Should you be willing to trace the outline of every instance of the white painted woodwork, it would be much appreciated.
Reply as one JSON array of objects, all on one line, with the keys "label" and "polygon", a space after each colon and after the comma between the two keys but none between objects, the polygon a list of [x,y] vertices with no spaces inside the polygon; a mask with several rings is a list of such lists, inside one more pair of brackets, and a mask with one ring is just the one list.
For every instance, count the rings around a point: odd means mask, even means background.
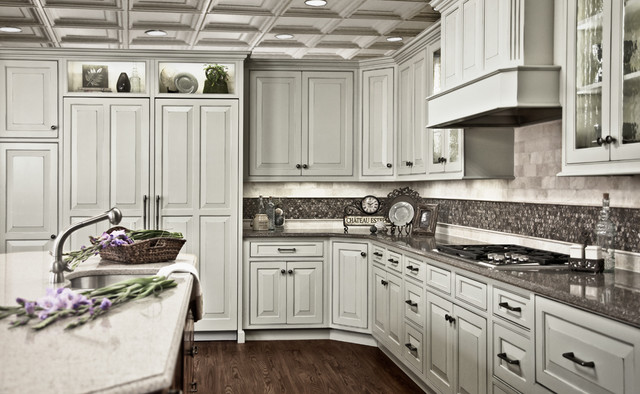
[{"label": "white painted woodwork", "polygon": [[301,171],[296,165],[302,165],[302,134],[301,118],[302,106],[302,76],[300,72],[274,71],[251,71],[250,76],[250,102],[249,109],[250,113],[249,154],[249,175],[255,176],[262,175],[270,175],[293,176],[300,175]]},{"label": "white painted woodwork", "polygon": [[[408,281],[404,281],[404,316],[417,326],[420,328],[424,327],[425,315],[425,307],[424,292],[421,286],[419,286]],[[407,301],[411,302],[413,304],[417,304],[414,306],[409,304]]]},{"label": "white painted woodwork", "polygon": [[5,240],[5,248],[3,253],[9,253],[30,252],[32,251],[47,252],[51,250],[53,242],[49,240]]},{"label": "white painted woodwork", "polygon": [[387,335],[388,342],[393,347],[394,345],[401,349],[403,345],[403,329],[404,325],[403,316],[405,302],[403,290],[402,280],[398,277],[388,272],[387,275],[387,280],[389,316],[389,321]]},{"label": "white painted woodwork", "polygon": [[349,243],[337,242],[333,244],[332,255],[332,323],[336,325],[358,328],[368,328],[368,272],[367,243]]},{"label": "white painted woodwork", "polygon": [[390,176],[394,174],[393,164],[395,163],[394,150],[394,141],[395,137],[394,126],[394,68],[384,68],[382,69],[364,71],[362,75],[363,80],[362,87],[363,91],[362,96],[362,176]]},{"label": "white painted woodwork", "polygon": [[462,0],[461,5],[461,23],[462,53],[461,55],[462,77],[465,81],[473,78],[479,74],[483,68],[483,44],[484,34],[482,5],[485,0]]},{"label": "white painted woodwork", "polygon": [[253,241],[250,246],[250,257],[279,257],[283,258],[314,257],[321,257],[324,253],[324,243],[316,241],[305,242],[297,241],[276,242],[266,241]]},{"label": "white painted woodwork", "polygon": [[403,255],[397,251],[388,250],[386,257],[386,269],[391,272],[395,272],[399,275],[402,275],[403,269]]},{"label": "white painted woodwork", "polygon": [[200,279],[204,297],[203,301],[204,305],[203,318],[198,324],[200,330],[235,330],[237,325],[237,250],[235,241],[236,235],[236,222],[231,216],[200,216],[200,242],[199,265]]},{"label": "white painted woodwork", "polygon": [[[521,392],[531,392],[535,381],[534,372],[534,355],[533,342],[516,330],[507,326],[493,322],[493,333],[491,357],[493,374]],[[517,360],[519,364],[511,364],[496,356],[503,353],[510,360]]]},{"label": "white painted woodwork", "polygon": [[451,293],[451,289],[453,288],[452,281],[453,276],[451,271],[435,266],[431,264],[427,264],[427,273],[426,282],[427,286],[440,291],[447,295]]},{"label": "white painted woodwork", "polygon": [[0,229],[0,248],[5,249],[5,241],[10,240],[49,240],[51,235],[57,233],[58,223],[57,205],[58,197],[58,146],[54,143],[4,143],[0,144]]},{"label": "white painted woodwork", "polygon": [[386,285],[385,285],[387,274],[384,270],[378,267],[374,266],[372,271],[373,289],[373,300],[371,300],[373,303],[372,330],[373,336],[386,341],[389,324],[388,293]]},{"label": "white painted woodwork", "polygon": [[455,393],[486,394],[487,390],[487,324],[485,319],[455,304],[453,308],[455,321],[452,325],[454,332],[454,371],[456,378]]},{"label": "white painted woodwork", "polygon": [[[492,290],[492,306],[493,314],[514,323],[529,329],[533,329],[533,315],[534,309],[532,296],[523,296],[502,288],[494,286]],[[520,307],[520,311],[516,309]],[[512,309],[507,309],[508,307]]]},{"label": "white painted woodwork", "polygon": [[[286,262],[250,262],[250,319],[249,323],[254,325],[261,324],[282,324],[286,323],[287,315],[287,291]],[[285,269],[285,273],[280,272]]]},{"label": "white painted woodwork", "polygon": [[477,307],[486,311],[487,305],[487,286],[486,284],[459,274],[455,274],[455,298],[469,304]]},{"label": "white painted woodwork", "polygon": [[198,231],[197,218],[193,216],[163,216],[162,218],[160,227],[164,230],[174,232],[180,232],[186,241],[181,250],[181,253],[185,253],[198,255],[199,254],[197,238]]},{"label": "white painted woodwork", "polygon": [[426,372],[428,381],[439,390],[443,393],[452,393],[455,385],[454,376],[454,331],[449,322],[445,319],[445,315],[453,315],[453,304],[437,295],[427,291],[426,298],[426,309],[427,317],[426,338],[425,346],[426,350]]},{"label": "white painted woodwork", "polygon": [[38,61],[4,60],[0,62],[0,123],[0,137],[13,137],[54,138],[58,136],[58,74],[56,61]]},{"label": "white painted woodwork", "polygon": [[[537,382],[556,392],[569,393],[602,393],[606,392],[625,393],[636,393],[639,384],[640,368],[640,336],[636,328],[538,296],[535,296],[536,326],[535,334],[536,352],[536,369],[535,374]],[[564,356],[568,353],[573,353],[573,357],[584,362],[593,362],[593,367],[582,366]]]},{"label": "white painted woodwork", "polygon": [[287,324],[319,324],[323,322],[323,261],[311,261],[307,262],[287,262]]},{"label": "white painted woodwork", "polygon": [[404,344],[403,327],[404,325],[403,316],[405,301],[403,291],[402,280],[396,275],[377,267],[373,267],[373,294],[374,298],[373,303],[373,334],[380,340],[382,340],[387,348],[399,356],[402,354]]},{"label": "white painted woodwork", "polygon": [[427,129],[430,149],[427,163],[428,167],[428,172],[432,174],[457,173],[453,178],[458,178],[462,176],[464,156],[464,129]]},{"label": "white painted woodwork", "polygon": [[404,333],[402,351],[403,358],[413,370],[416,373],[420,376],[423,376],[424,354],[424,331],[417,329],[408,323],[404,323]]},{"label": "white painted woodwork", "polygon": [[462,20],[461,12],[458,4],[441,12],[441,31],[442,53],[442,78],[443,88],[456,85],[461,79],[462,65],[460,57],[461,55],[461,44],[462,36],[461,34]]},{"label": "white painted woodwork", "polygon": [[[89,237],[94,237],[99,236],[110,227],[109,223],[105,221],[106,222],[101,222],[82,227],[73,232],[64,246],[64,251],[72,251],[81,249],[84,246],[90,245],[90,241]],[[64,226],[63,230],[75,224],[90,218],[91,217],[86,217],[70,216]]]},{"label": "white painted woodwork", "polygon": [[426,50],[421,50],[413,56],[399,65],[399,112],[398,126],[399,150],[398,175],[409,175],[424,174],[426,170],[426,165],[428,142],[426,138],[426,107],[425,98],[427,94],[427,71]]},{"label": "white painted woodwork", "polygon": [[405,278],[409,278],[421,284],[425,282],[427,267],[426,263],[421,260],[411,257],[404,255],[404,266]]}]

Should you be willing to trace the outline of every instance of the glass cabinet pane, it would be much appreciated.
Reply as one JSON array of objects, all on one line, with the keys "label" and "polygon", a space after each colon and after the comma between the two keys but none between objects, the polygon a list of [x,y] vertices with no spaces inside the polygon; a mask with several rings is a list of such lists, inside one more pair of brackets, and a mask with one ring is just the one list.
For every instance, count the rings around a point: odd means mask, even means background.
[{"label": "glass cabinet pane", "polygon": [[640,143],[640,134],[638,131],[638,125],[640,122],[640,52],[638,47],[640,39],[640,0],[625,0],[623,12],[624,34],[622,61],[623,86],[622,109],[622,144]]},{"label": "glass cabinet pane", "polygon": [[437,50],[432,53],[433,58],[432,60],[433,62],[432,89],[431,94],[437,93],[441,91],[441,58],[440,49]]},{"label": "glass cabinet pane", "polygon": [[460,161],[459,149],[460,143],[460,137],[461,129],[448,129],[449,136],[448,141],[448,158],[447,162],[451,164],[456,163]]},{"label": "glass cabinet pane", "polygon": [[608,59],[603,59],[603,53],[608,53],[608,43],[603,41],[603,32],[602,28],[603,16],[603,0],[578,0],[577,4],[576,65],[576,110],[575,149],[597,147],[596,139],[601,136],[602,128],[602,95],[603,61],[607,63]]},{"label": "glass cabinet pane", "polygon": [[440,129],[431,130],[433,140],[432,143],[432,164],[439,164],[443,156],[442,148],[444,143],[442,143],[444,130]]}]

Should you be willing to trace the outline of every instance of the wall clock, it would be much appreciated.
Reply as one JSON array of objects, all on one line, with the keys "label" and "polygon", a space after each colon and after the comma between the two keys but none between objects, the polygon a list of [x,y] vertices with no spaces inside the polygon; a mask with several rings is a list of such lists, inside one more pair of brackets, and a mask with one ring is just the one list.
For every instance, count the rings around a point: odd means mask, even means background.
[{"label": "wall clock", "polygon": [[368,195],[364,197],[363,197],[360,204],[363,212],[370,215],[376,213],[380,208],[380,202],[378,198],[372,195]]}]

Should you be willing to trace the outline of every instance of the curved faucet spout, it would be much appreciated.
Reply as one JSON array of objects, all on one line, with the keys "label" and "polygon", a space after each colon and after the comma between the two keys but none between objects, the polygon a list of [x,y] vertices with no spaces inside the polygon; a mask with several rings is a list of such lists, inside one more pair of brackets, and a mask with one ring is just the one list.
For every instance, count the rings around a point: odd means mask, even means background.
[{"label": "curved faucet spout", "polygon": [[71,270],[63,260],[63,247],[66,240],[73,232],[81,228],[107,219],[111,224],[116,225],[121,222],[122,216],[121,212],[118,208],[114,207],[113,208],[100,215],[96,216],[74,224],[69,227],[57,236],[52,251],[54,259],[52,263],[51,270],[50,283],[64,283],[64,271],[70,272]]}]

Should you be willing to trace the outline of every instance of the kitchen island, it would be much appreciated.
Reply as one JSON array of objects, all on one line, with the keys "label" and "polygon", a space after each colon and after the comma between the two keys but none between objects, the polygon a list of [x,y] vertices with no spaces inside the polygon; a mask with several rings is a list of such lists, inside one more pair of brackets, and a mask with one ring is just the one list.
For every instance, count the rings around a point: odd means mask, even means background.
[{"label": "kitchen island", "polygon": [[[183,329],[190,302],[193,279],[188,273],[176,273],[171,276],[178,285],[158,295],[126,303],[83,325],[70,330],[63,329],[72,319],[57,322],[39,332],[27,326],[9,328],[10,317],[0,321],[0,393],[85,393],[90,392],[113,393],[132,393],[153,392],[165,389],[171,385],[182,338]],[[0,270],[3,274],[0,280],[0,305],[9,306],[16,305],[16,296],[34,301],[43,296],[49,284],[49,272],[52,256],[43,252],[0,254]],[[176,262],[197,264],[195,256],[181,254],[175,261],[153,264],[134,265],[120,264],[93,257],[83,263],[72,273],[67,273],[66,279],[97,274],[153,275],[163,266]]]}]

